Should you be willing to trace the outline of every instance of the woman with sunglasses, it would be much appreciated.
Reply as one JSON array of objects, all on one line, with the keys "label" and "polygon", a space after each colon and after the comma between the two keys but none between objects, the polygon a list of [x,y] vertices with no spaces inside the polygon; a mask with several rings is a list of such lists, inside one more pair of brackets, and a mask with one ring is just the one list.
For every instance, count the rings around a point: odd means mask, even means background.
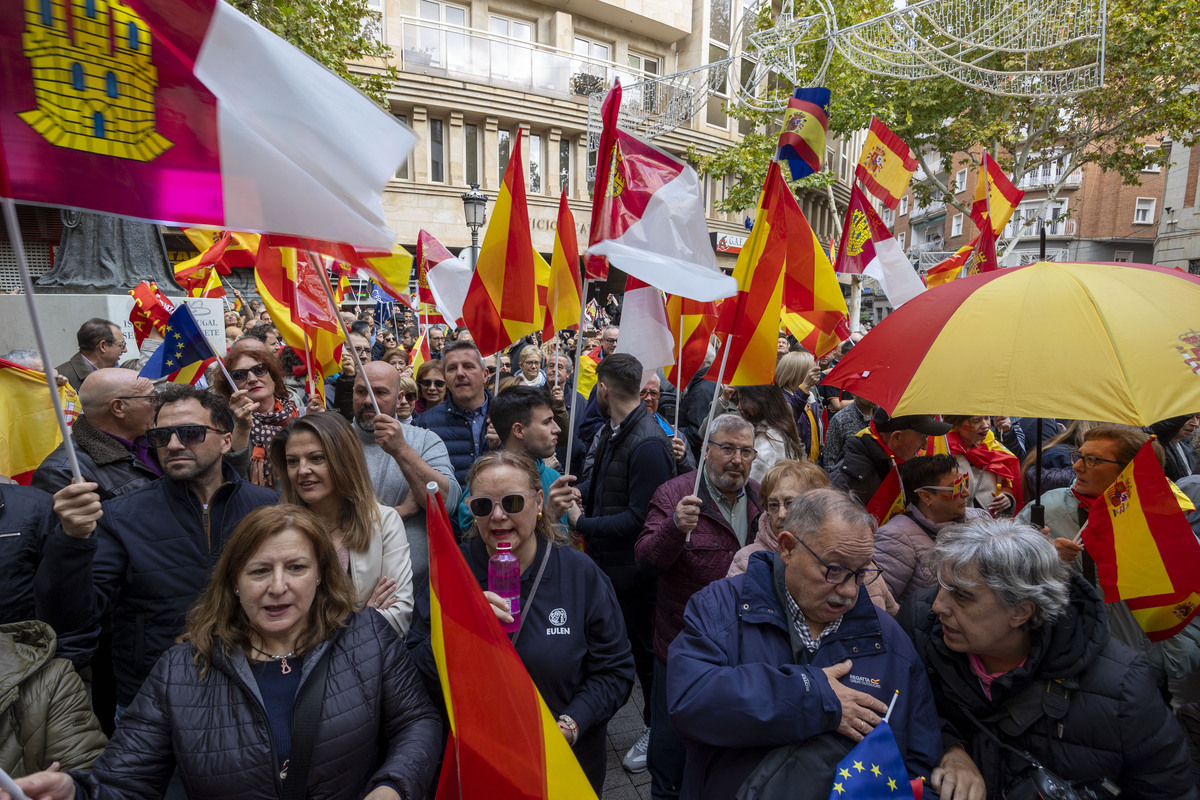
[{"label": "woman with sunglasses", "polygon": [[400,378],[395,415],[400,422],[407,424],[411,424],[419,394],[415,380],[410,376],[406,376],[402,374]]},{"label": "woman with sunglasses", "polygon": [[[257,485],[275,487],[276,477],[267,454],[272,437],[292,419],[300,415],[297,406],[289,397],[281,365],[276,355],[261,341],[248,337],[235,342],[224,362],[235,385],[230,385],[223,372],[218,372],[213,385],[214,391],[230,400],[237,422],[233,436],[233,450],[244,448],[247,437],[252,448],[248,479]],[[245,392],[245,399],[233,397],[237,391]],[[249,420],[244,416],[247,409],[251,414]]]},{"label": "woman with sunglasses", "polygon": [[898,602],[902,605],[920,590],[936,585],[936,577],[924,563],[924,556],[934,544],[940,531],[955,524],[989,518],[988,511],[967,505],[970,494],[970,476],[959,471],[957,462],[951,455],[942,455],[916,457],[906,460],[900,468],[900,476],[908,505],[904,513],[893,517],[875,532],[875,562],[884,570],[883,577]]},{"label": "woman with sunglasses", "polygon": [[[634,677],[633,661],[620,610],[610,583],[590,558],[570,545],[562,528],[543,514],[544,493],[535,465],[527,456],[509,451],[495,451],[482,456],[470,470],[468,506],[476,522],[460,549],[483,590],[487,585],[488,561],[500,542],[509,542],[521,566],[521,627],[510,636],[518,653],[598,796],[604,784],[608,722],[629,696]],[[432,697],[442,697],[430,639],[428,595],[421,597],[407,641]],[[505,601],[490,592],[484,592],[499,620],[512,621]]]},{"label": "woman with sunglasses", "polygon": [[402,637],[407,632],[413,607],[412,566],[403,522],[394,508],[377,503],[361,446],[349,423],[337,413],[318,413],[293,420],[274,437],[269,451],[283,502],[308,508],[321,520],[336,549],[340,564],[350,574],[360,606],[378,610]]},{"label": "woman with sunglasses", "polygon": [[446,395],[446,384],[443,367],[440,360],[430,360],[421,364],[416,373],[416,383],[418,387],[419,393],[415,409],[415,414],[420,414],[427,410],[444,402]]}]

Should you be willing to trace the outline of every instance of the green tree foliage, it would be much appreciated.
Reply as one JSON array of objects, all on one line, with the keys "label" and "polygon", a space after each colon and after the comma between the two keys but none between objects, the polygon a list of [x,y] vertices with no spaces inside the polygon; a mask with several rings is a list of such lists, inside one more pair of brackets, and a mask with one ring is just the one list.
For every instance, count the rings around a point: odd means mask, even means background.
[{"label": "green tree foliage", "polygon": [[[864,74],[835,52],[824,83],[832,90],[830,133],[845,134],[865,128],[874,113],[921,155],[924,179],[913,186],[922,204],[939,199],[965,211],[938,173],[949,175],[977,158],[970,151],[985,147],[1017,180],[1064,156],[1074,168],[1090,163],[1120,174],[1126,183],[1137,184],[1144,168],[1167,163],[1167,148],[1146,149],[1164,135],[1190,145],[1200,129],[1200,28],[1193,0],[1166,0],[1151,5],[1135,0],[1111,0],[1108,5],[1105,86],[1071,98],[1051,101],[1006,97],[969,89],[947,78],[908,82]],[[732,175],[740,181],[737,190],[728,194],[723,211],[754,207],[767,161],[775,151],[778,119],[741,107],[730,107],[729,114],[767,124],[765,132],[749,136],[737,146],[708,158],[694,157],[701,169],[717,177]],[[891,8],[891,3],[874,0],[849,0],[837,4],[840,27],[876,17]],[[1032,56],[994,56],[986,66],[1027,68]],[[815,3],[797,2],[796,16],[819,12]],[[1072,170],[1066,170],[1058,184],[1050,187],[1048,204]],[[760,18],[759,25],[770,25],[770,18]]]},{"label": "green tree foliage", "polygon": [[392,50],[377,39],[379,20],[370,9],[366,0],[227,0],[236,8],[309,55],[324,66],[345,79],[384,108],[388,108],[387,91],[397,78],[397,69],[388,62]]}]

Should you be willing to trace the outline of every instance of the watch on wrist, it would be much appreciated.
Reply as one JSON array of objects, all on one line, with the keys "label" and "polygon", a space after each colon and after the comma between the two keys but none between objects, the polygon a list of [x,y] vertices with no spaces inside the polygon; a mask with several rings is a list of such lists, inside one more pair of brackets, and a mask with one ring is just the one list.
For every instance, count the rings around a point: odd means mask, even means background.
[{"label": "watch on wrist", "polygon": [[568,715],[563,714],[558,717],[558,722],[568,730],[571,735],[570,741],[572,745],[578,740],[579,732],[578,725],[574,719]]}]

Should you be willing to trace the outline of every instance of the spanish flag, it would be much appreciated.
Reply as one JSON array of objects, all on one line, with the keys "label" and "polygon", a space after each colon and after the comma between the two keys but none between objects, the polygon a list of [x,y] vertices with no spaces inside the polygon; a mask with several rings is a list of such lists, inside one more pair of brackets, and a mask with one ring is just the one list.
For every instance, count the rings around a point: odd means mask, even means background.
[{"label": "spanish flag", "polygon": [[496,200],[463,307],[463,318],[482,354],[489,355],[499,352],[524,336],[541,329],[544,320],[538,316],[537,266],[534,257],[526,197],[521,144],[522,135],[518,130],[502,184]]},{"label": "spanish flag", "polygon": [[668,322],[674,341],[674,361],[666,372],[667,377],[675,386],[686,387],[702,366],[712,334],[717,322],[717,304],[713,302],[701,302],[675,295],[667,295],[666,310]]},{"label": "spanish flag", "polygon": [[421,365],[433,357],[429,348],[428,337],[428,330],[424,330],[421,334],[410,352],[410,366],[414,375]]},{"label": "spanish flag", "polygon": [[911,154],[909,147],[877,118],[873,117],[854,176],[860,181],[865,189],[878,198],[889,208],[896,209],[919,163]]},{"label": "spanish flag", "polygon": [[[255,268],[256,287],[267,311],[285,343],[312,365],[314,385],[322,384],[325,376],[339,371],[342,348],[341,333],[320,282],[325,279],[322,269],[315,268],[292,247],[273,247],[264,243],[258,250],[258,262]],[[309,352],[305,358],[306,343]]]},{"label": "spanish flag", "polygon": [[819,358],[831,351],[850,336],[847,306],[835,273],[827,255],[798,206],[789,217],[789,239],[796,240],[794,245],[789,241],[783,288],[783,326],[793,334],[810,353]]},{"label": "spanish flag", "polygon": [[959,248],[954,254],[928,270],[925,277],[925,281],[927,288],[931,289],[952,281],[959,277],[964,266],[973,252],[975,246],[971,244]]},{"label": "spanish flag", "polygon": [[980,166],[974,200],[971,209],[971,219],[982,231],[990,218],[992,234],[998,234],[1002,231],[1025,194],[1022,190],[1017,189],[990,154],[985,152]]},{"label": "spanish flag", "polygon": [[602,357],[602,349],[598,347],[592,350],[581,354],[577,372],[577,383],[576,392],[586,401],[589,397],[598,380],[597,369]]},{"label": "spanish flag", "polygon": [[1200,545],[1152,449],[1152,443],[1147,442],[1109,488],[1094,501],[1089,511],[1088,522],[1081,533],[1084,546],[1097,565],[1099,579],[1107,603],[1124,601],[1150,640],[1154,642],[1162,641],[1178,633],[1190,622],[1200,608]]},{"label": "spanish flag", "polygon": [[904,513],[906,504],[902,485],[897,466],[893,463],[887,475],[876,490],[866,505],[866,509],[877,521],[879,525],[883,525],[894,516]]},{"label": "spanish flag", "polygon": [[543,341],[548,343],[557,331],[565,329],[577,329],[582,307],[582,289],[578,243],[574,219],[565,192],[561,193],[551,263],[543,332]]},{"label": "spanish flag", "polygon": [[1019,458],[1000,443],[990,429],[982,442],[968,449],[957,432],[952,430],[945,437],[950,455],[961,455],[974,467],[992,472],[997,477],[998,485],[993,488],[993,495],[999,495],[1002,491],[1013,494],[1015,504],[1011,511],[1015,514],[1023,505],[1022,484]]},{"label": "spanish flag", "polygon": [[797,87],[786,108],[776,154],[776,160],[787,160],[793,181],[820,171],[828,129],[828,108],[831,96],[830,89],[823,87]]},{"label": "spanish flag", "polygon": [[430,496],[427,507],[430,572],[431,643],[441,683],[450,730],[437,790],[437,798],[528,798],[542,800],[585,800],[596,796],[558,726],[496,618],[458,548],[440,496]]},{"label": "spanish flag", "polygon": [[[718,369],[708,371],[706,379],[729,385],[759,385],[773,383],[780,317],[783,306],[784,267],[791,258],[799,259],[808,242],[801,240],[802,229],[798,226],[803,218],[793,194],[783,180],[778,162],[772,161],[768,169],[753,228],[739,255],[733,273],[738,285],[738,295],[721,303],[717,328],[722,344],[714,362]],[[719,369],[723,361],[727,364],[724,370]]]},{"label": "spanish flag", "polygon": [[[22,485],[29,485],[34,471],[62,440],[51,397],[48,392],[45,374],[0,358],[0,475],[7,476]],[[69,385],[63,384],[58,390],[68,424],[72,424],[79,412],[78,394]]]}]

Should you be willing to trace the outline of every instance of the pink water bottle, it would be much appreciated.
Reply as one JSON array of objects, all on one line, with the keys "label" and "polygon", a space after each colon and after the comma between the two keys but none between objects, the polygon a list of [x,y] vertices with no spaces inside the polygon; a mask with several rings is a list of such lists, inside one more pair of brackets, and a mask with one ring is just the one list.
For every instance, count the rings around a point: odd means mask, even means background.
[{"label": "pink water bottle", "polygon": [[501,622],[502,629],[507,633],[512,633],[518,630],[520,622],[520,580],[521,572],[519,560],[511,553],[511,542],[498,542],[496,553],[489,558],[488,571],[488,590],[506,600],[513,619],[511,623]]}]

